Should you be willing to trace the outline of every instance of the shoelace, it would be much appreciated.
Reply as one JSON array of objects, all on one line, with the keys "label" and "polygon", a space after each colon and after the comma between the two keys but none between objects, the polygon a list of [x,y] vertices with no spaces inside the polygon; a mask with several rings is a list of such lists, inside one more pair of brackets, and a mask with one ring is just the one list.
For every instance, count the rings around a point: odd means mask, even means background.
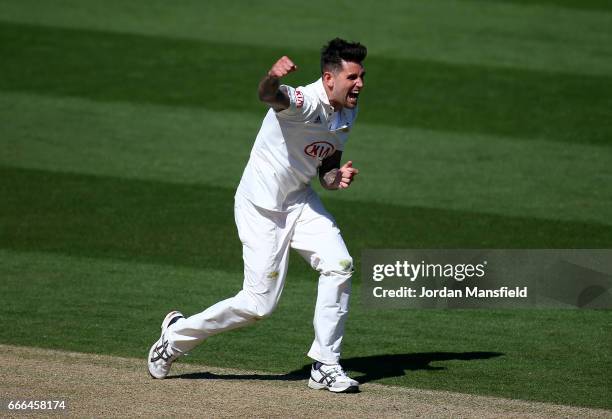
[{"label": "shoelace", "polygon": [[339,376],[346,376],[346,374],[340,365],[339,365],[335,367],[334,366],[333,371],[337,373],[336,374],[337,378]]},{"label": "shoelace", "polygon": [[323,369],[323,365],[320,369],[320,373],[323,375],[322,379],[330,378],[331,382],[335,382],[338,378],[348,378],[342,367],[339,364],[334,366],[330,366],[329,369]]},{"label": "shoelace", "polygon": [[168,349],[169,341],[167,340],[162,340],[162,345],[158,346],[155,348],[153,357],[151,359],[152,362],[155,362],[161,359],[167,362],[167,361],[172,360],[174,356],[169,354],[167,350]]}]

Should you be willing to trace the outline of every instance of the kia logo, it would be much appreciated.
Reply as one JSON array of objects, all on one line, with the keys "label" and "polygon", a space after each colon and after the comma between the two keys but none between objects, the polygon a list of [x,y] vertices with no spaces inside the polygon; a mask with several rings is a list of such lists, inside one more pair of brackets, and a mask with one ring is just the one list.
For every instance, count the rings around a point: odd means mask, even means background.
[{"label": "kia logo", "polygon": [[304,150],[306,154],[314,158],[318,158],[322,159],[330,155],[335,151],[335,147],[331,143],[324,141],[319,141],[310,144],[306,146]]}]

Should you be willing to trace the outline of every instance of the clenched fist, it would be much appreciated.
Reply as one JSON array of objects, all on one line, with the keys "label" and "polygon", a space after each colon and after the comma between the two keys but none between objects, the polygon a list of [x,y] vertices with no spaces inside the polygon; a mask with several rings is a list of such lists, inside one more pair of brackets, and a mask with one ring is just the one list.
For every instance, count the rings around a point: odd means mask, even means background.
[{"label": "clenched fist", "polygon": [[275,63],[269,71],[268,73],[268,77],[281,78],[288,74],[297,70],[297,66],[293,63],[291,59],[286,56],[283,56]]}]

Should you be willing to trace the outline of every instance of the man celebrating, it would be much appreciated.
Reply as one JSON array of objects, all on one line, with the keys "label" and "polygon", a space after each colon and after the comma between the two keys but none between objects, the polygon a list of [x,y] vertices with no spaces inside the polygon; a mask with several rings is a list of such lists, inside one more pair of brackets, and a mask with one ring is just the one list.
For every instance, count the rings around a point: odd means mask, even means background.
[{"label": "man celebrating", "polygon": [[286,56],[279,58],[259,84],[259,99],[270,106],[258,134],[235,196],[235,221],[243,247],[244,275],[243,289],[235,296],[217,303],[200,313],[187,318],[177,311],[170,312],[163,321],[161,337],[150,349],[148,360],[149,373],[155,378],[164,378],[169,372],[172,362],[212,335],[251,324],[270,315],[277,305],[285,282],[290,247],[298,251],[320,275],[313,325],[316,336],[307,355],[314,360],[308,385],[314,389],[327,389],[333,392],[358,392],[358,382],[348,377],[339,364],[341,345],[348,308],[353,262],[333,218],[325,209],[317,195],[310,186],[311,179],[317,174],[323,187],[331,190],[348,188],[359,171],[349,161],[340,167],[342,152],[356,118],[358,99],[364,84],[365,72],[362,63],[368,52],[363,45],[336,38],[323,47],[321,55],[322,78],[304,87],[293,88],[279,83],[281,78],[297,70],[297,66]]}]

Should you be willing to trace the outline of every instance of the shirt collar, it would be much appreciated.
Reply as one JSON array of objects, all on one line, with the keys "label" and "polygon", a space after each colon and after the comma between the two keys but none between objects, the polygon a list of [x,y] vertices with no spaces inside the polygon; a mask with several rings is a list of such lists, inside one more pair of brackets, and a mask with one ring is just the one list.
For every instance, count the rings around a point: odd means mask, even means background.
[{"label": "shirt collar", "polygon": [[328,110],[330,110],[332,113],[335,112],[334,107],[330,104],[329,99],[326,92],[324,87],[322,78],[321,78],[315,82],[315,88],[317,95],[322,102]]}]

